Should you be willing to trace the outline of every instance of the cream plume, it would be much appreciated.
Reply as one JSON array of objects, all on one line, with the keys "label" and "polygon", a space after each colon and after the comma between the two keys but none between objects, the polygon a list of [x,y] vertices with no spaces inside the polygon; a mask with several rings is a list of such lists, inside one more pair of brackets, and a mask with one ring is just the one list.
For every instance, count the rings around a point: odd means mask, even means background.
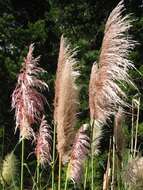
[{"label": "cream plume", "polygon": [[59,96],[59,94],[60,80],[62,73],[62,71],[64,67],[66,60],[65,52],[68,51],[69,46],[68,48],[67,46],[67,51],[66,49],[65,51],[66,47],[65,41],[63,35],[61,37],[60,44],[59,55],[57,67],[56,78],[55,87],[55,91],[54,106],[54,120],[56,123],[57,119],[57,111]]},{"label": "cream plume", "polygon": [[14,181],[17,173],[17,169],[18,161],[16,158],[16,157],[12,151],[11,153],[7,154],[4,159],[2,165],[1,173],[0,178],[0,180],[2,184],[6,184],[8,185],[12,184],[12,181]]},{"label": "cream plume", "polygon": [[12,106],[15,110],[16,124],[16,129],[19,128],[20,130],[20,137],[23,138],[30,139],[34,134],[33,130],[31,126],[33,124],[39,122],[40,119],[41,121],[41,115],[43,114],[44,110],[44,102],[46,102],[46,98],[37,89],[42,90],[46,88],[48,88],[47,84],[43,81],[39,79],[39,75],[45,72],[43,69],[38,66],[39,58],[41,57],[38,57],[34,59],[33,56],[33,52],[34,48],[33,44],[29,46],[29,51],[26,58],[25,57],[24,61],[22,65],[22,68],[18,77],[18,82],[14,91],[12,95]]},{"label": "cream plume", "polygon": [[75,130],[74,128],[76,120],[76,115],[78,104],[78,89],[76,84],[76,80],[79,74],[79,73],[76,69],[77,65],[77,61],[74,57],[76,53],[76,51],[75,50],[71,50],[70,45],[68,45],[66,39],[62,38],[61,36],[61,41],[60,48],[58,66],[56,77],[55,99],[55,101],[54,120],[57,127],[57,142],[58,140],[57,148],[60,156],[63,162],[67,161],[74,138],[75,134]]}]

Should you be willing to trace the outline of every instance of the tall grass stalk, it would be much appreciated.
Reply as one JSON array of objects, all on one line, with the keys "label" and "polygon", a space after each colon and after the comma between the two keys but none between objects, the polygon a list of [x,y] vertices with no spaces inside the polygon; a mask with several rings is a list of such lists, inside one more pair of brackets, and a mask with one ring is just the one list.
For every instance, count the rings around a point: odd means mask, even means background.
[{"label": "tall grass stalk", "polygon": [[132,122],[131,135],[131,156],[133,156],[133,150],[134,136],[134,104],[132,99]]},{"label": "tall grass stalk", "polygon": [[88,160],[86,160],[86,164],[84,165],[86,165],[85,170],[84,183],[84,190],[86,190],[87,179],[88,175]]},{"label": "tall grass stalk", "polygon": [[23,186],[23,182],[24,168],[24,139],[22,139],[21,143],[22,147],[21,154],[21,189],[19,190],[23,190],[24,189]]},{"label": "tall grass stalk", "polygon": [[40,176],[40,167],[38,159],[37,161],[37,168],[36,169],[37,173],[37,177],[36,175],[37,179],[36,181],[37,183],[37,190],[39,189]]},{"label": "tall grass stalk", "polygon": [[114,183],[115,179],[115,138],[113,135],[113,144],[112,157],[112,177],[111,186],[111,190],[114,190],[114,186],[115,182]]},{"label": "tall grass stalk", "polygon": [[55,151],[56,137],[56,125],[54,124],[53,138],[53,147],[52,160],[52,190],[54,190],[54,179],[55,175],[54,177],[55,163]]},{"label": "tall grass stalk", "polygon": [[70,167],[70,165],[69,163],[67,169],[66,173],[66,177],[64,190],[67,190],[68,184],[68,179]]},{"label": "tall grass stalk", "polygon": [[140,97],[137,102],[137,114],[136,125],[135,138],[134,150],[134,154],[133,157],[135,158],[137,150],[137,137],[138,133],[139,121],[139,113],[140,109],[139,111],[140,107]]},{"label": "tall grass stalk", "polygon": [[110,164],[111,156],[111,144],[112,140],[110,136],[109,147],[108,156],[106,170],[104,175],[103,184],[103,190],[109,190],[110,180],[111,174],[110,170],[111,170]]},{"label": "tall grass stalk", "polygon": [[[91,190],[94,190],[94,160],[93,151],[93,147],[91,147],[91,168],[92,172],[91,179]],[[92,138],[92,140],[93,140],[93,139]]]},{"label": "tall grass stalk", "polygon": [[92,131],[91,129],[92,133],[91,131],[92,138],[91,151],[91,174],[92,172],[91,177],[91,190],[94,190],[94,149],[93,145],[94,137],[93,133],[94,121],[93,121],[91,125],[92,127]]},{"label": "tall grass stalk", "polygon": [[61,190],[61,171],[62,167],[61,169],[62,165],[61,157],[59,155],[59,170],[58,183],[58,190]]},{"label": "tall grass stalk", "polygon": [[35,186],[37,186],[36,182],[32,174],[31,173],[31,172],[27,164],[25,162],[24,165],[30,175],[32,179],[33,185],[32,190],[36,189],[35,188]]}]

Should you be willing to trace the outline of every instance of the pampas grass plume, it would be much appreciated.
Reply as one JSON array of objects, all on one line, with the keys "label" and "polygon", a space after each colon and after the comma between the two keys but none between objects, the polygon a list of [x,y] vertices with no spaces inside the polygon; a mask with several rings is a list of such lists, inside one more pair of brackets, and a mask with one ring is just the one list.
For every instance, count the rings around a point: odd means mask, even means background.
[{"label": "pampas grass plume", "polygon": [[61,159],[63,163],[67,162],[69,158],[72,144],[74,140],[75,134],[76,114],[78,106],[78,88],[76,84],[76,80],[79,75],[79,73],[77,70],[77,61],[75,58],[76,51],[72,49],[66,39],[62,36],[61,39],[59,57],[58,66],[56,76],[55,92],[54,113],[54,120],[55,124],[57,127],[57,147],[60,159]]},{"label": "pampas grass plume", "polygon": [[129,186],[131,190],[142,190],[143,188],[143,157],[136,157],[136,158],[129,161],[127,166],[124,172],[123,179],[124,182]]},{"label": "pampas grass plume", "polygon": [[127,36],[127,32],[131,27],[131,21],[129,15],[122,16],[124,9],[123,1],[120,2],[114,9],[111,13],[106,23],[104,34],[98,66],[97,64],[93,64],[90,80],[89,91],[89,100],[90,114],[91,120],[95,120],[103,124],[106,124],[107,120],[111,118],[111,115],[114,115],[118,109],[119,106],[123,107],[128,105],[125,100],[126,95],[118,83],[126,83],[130,85],[133,85],[128,74],[129,69],[134,67],[132,63],[128,58],[129,54],[134,47],[136,42],[132,40],[130,36]]},{"label": "pampas grass plume", "polygon": [[49,163],[50,165],[51,157],[51,144],[52,142],[51,129],[49,125],[47,123],[45,116],[43,116],[40,127],[39,132],[37,136],[36,143],[35,154],[37,158],[37,161],[43,166],[45,166],[46,163]]},{"label": "pampas grass plume", "polygon": [[4,159],[2,164],[1,173],[1,177],[0,179],[2,184],[5,184],[10,185],[14,179],[17,173],[17,169],[18,161],[16,158],[16,157],[12,151],[11,153],[7,154]]},{"label": "pampas grass plume", "polygon": [[24,63],[23,61],[22,67],[18,76],[18,81],[15,90],[13,91],[12,98],[12,108],[15,109],[16,125],[16,129],[19,128],[20,130],[20,137],[24,139],[31,139],[31,137],[34,137],[34,132],[32,128],[32,124],[39,123],[44,112],[44,103],[46,102],[46,98],[42,95],[41,90],[48,88],[47,84],[42,80],[41,81],[40,76],[41,74],[47,72],[38,66],[40,57],[34,58],[33,56],[34,46],[32,43],[29,48],[29,51],[26,58],[24,58]]},{"label": "pampas grass plume", "polygon": [[88,124],[83,124],[83,125],[78,131],[76,135],[72,149],[70,163],[69,162],[70,169],[69,176],[71,180],[75,183],[80,183],[81,179],[83,175],[83,166],[84,162],[87,157],[89,153],[90,147],[90,139],[88,135],[88,128],[89,128]]},{"label": "pampas grass plume", "polygon": [[[119,84],[125,83],[134,86],[129,77],[128,72],[130,68],[134,68],[133,64],[128,58],[130,51],[135,47],[136,41],[132,40],[130,36],[127,36],[127,31],[132,27],[131,21],[129,15],[124,16],[122,15],[124,8],[123,1],[120,2],[113,10],[110,14],[106,23],[105,27],[104,36],[102,44],[100,56],[98,66],[95,62],[92,67],[89,86],[89,99],[90,117],[92,125],[94,122],[98,123],[98,126],[102,126],[108,123],[106,122],[111,119],[111,116],[115,114],[118,110],[119,106],[123,108],[125,106],[130,106],[125,102],[126,96],[123,90]],[[97,129],[96,125],[93,125],[93,149],[97,150],[96,149],[96,142],[95,144],[96,138]],[[97,130],[100,132],[103,130]]]}]

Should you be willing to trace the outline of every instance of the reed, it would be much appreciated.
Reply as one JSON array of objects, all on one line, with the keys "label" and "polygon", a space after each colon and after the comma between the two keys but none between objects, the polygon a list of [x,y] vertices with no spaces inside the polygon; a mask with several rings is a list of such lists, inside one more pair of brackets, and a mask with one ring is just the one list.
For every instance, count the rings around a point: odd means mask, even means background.
[{"label": "reed", "polygon": [[56,125],[54,125],[53,136],[53,142],[52,155],[52,190],[54,190],[54,186],[55,176],[55,172],[54,174],[55,170],[55,156],[56,142]]}]

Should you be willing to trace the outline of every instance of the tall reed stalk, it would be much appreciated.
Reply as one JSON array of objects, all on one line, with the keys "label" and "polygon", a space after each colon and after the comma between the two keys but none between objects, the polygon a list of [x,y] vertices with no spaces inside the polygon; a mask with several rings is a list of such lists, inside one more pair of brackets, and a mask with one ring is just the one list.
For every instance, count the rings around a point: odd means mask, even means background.
[{"label": "tall reed stalk", "polygon": [[52,159],[52,190],[54,190],[54,181],[55,175],[54,177],[55,165],[55,151],[56,145],[55,147],[56,143],[56,125],[54,124],[53,138],[53,146]]},{"label": "tall reed stalk", "polygon": [[58,190],[61,190],[61,176],[62,162],[60,155],[59,157],[59,170],[58,183]]},{"label": "tall reed stalk", "polygon": [[111,186],[111,190],[114,190],[115,188],[114,189],[115,185],[115,138],[113,134],[112,147],[112,177]]},{"label": "tall reed stalk", "polygon": [[34,178],[36,176],[33,176],[27,164],[25,162],[24,165],[28,172],[31,177],[33,183],[32,190],[36,189],[35,188],[35,185],[37,188],[37,183]]},{"label": "tall reed stalk", "polygon": [[132,121],[131,134],[131,156],[133,156],[133,150],[134,146],[133,148],[134,144],[134,102],[132,99]]},{"label": "tall reed stalk", "polygon": [[23,187],[23,183],[24,169],[24,143],[25,145],[24,140],[23,138],[21,141],[22,148],[21,153],[21,190],[25,189]]},{"label": "tall reed stalk", "polygon": [[84,190],[86,190],[87,181],[88,177],[88,160],[86,160],[86,162],[85,166],[86,164],[85,169],[84,182]]},{"label": "tall reed stalk", "polygon": [[110,186],[111,171],[111,162],[110,164],[111,160],[111,152],[112,140],[110,136],[109,147],[108,156],[106,170],[104,174],[103,185],[103,190],[109,190]]},{"label": "tall reed stalk", "polygon": [[37,176],[36,180],[37,184],[37,190],[39,190],[40,176],[40,165],[38,159],[37,161],[37,165],[36,172],[37,170],[36,174],[37,172],[36,178]]},{"label": "tall reed stalk", "polygon": [[136,124],[135,131],[136,129],[135,133],[135,137],[134,148],[134,152],[133,156],[135,159],[137,151],[137,146],[138,132],[139,122],[139,118],[140,104],[140,98],[136,101],[137,103],[137,113]]},{"label": "tall reed stalk", "polygon": [[92,128],[91,132],[92,131],[91,135],[92,133],[91,137],[92,136],[91,150],[91,174],[92,172],[91,177],[91,190],[94,190],[94,152],[93,141],[95,140],[94,137],[93,132],[94,122],[93,120],[92,126],[91,130]]},{"label": "tall reed stalk", "polygon": [[70,167],[70,162],[67,167],[66,173],[66,177],[65,182],[64,190],[67,190],[68,184],[68,180]]}]

